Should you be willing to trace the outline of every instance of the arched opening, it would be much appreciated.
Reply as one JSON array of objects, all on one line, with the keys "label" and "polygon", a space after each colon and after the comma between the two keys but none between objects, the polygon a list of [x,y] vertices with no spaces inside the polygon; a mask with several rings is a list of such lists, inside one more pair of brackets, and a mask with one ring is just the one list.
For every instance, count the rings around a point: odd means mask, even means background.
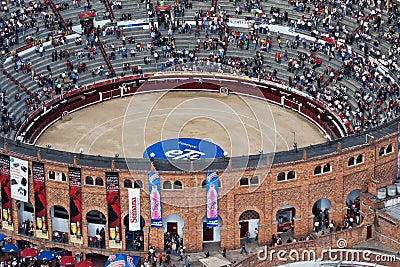
[{"label": "arched opening", "polygon": [[328,162],[325,166],[324,164],[323,171],[325,173],[332,171],[331,170],[331,166]]},{"label": "arched opening", "polygon": [[86,215],[86,220],[88,228],[88,243],[89,247],[105,248],[105,236],[106,218],[104,214],[96,210],[90,210]]},{"label": "arched opening", "polygon": [[386,152],[386,151],[385,147],[381,147],[379,151],[379,156],[383,156]]},{"label": "arched opening", "polygon": [[125,179],[124,182],[123,186],[125,187],[123,188],[132,188],[132,181],[129,179]]},{"label": "arched opening", "polygon": [[393,152],[393,146],[390,144],[389,144],[386,150],[386,153],[389,153]]},{"label": "arched opening", "polygon": [[63,172],[59,172],[57,175],[57,181],[65,182],[67,181],[66,176]]},{"label": "arched opening", "polygon": [[246,177],[242,177],[240,180],[240,186],[245,186],[249,185],[249,179]]},{"label": "arched opening", "polygon": [[348,221],[349,226],[354,227],[355,225],[353,224],[360,224],[362,221],[362,217],[360,213],[360,194],[361,190],[357,189],[350,192],[346,199],[347,212],[346,217]]},{"label": "arched opening", "polygon": [[143,188],[143,182],[140,180],[135,180],[134,184],[134,188],[140,189]]},{"label": "arched opening", "polygon": [[104,186],[104,182],[102,178],[98,177],[97,177],[95,181],[95,185],[98,186]]},{"label": "arched opening", "polygon": [[174,181],[173,188],[177,190],[181,190],[183,186],[182,187],[182,182],[180,181]]},{"label": "arched opening", "polygon": [[277,232],[280,233],[288,232],[289,231],[294,230],[294,222],[295,212],[296,212],[294,207],[289,205],[285,205],[287,206],[283,206],[277,211],[276,215],[276,219],[278,223],[277,228]]},{"label": "arched opening", "polygon": [[250,180],[250,184],[253,185],[258,185],[259,183],[259,177],[257,176],[252,176]]},{"label": "arched opening", "polygon": [[24,235],[30,236],[34,237],[34,231],[33,227],[34,227],[33,221],[34,209],[33,205],[29,202],[17,201],[18,213],[18,233]]},{"label": "arched opening", "polygon": [[314,171],[314,175],[317,175],[322,173],[322,169],[320,165],[319,165],[315,167]]},{"label": "arched opening", "polygon": [[206,216],[204,216],[201,221],[202,233],[203,247],[204,251],[208,249],[210,251],[215,248],[219,249],[220,247],[220,228],[222,225],[222,221],[221,217],[218,216],[218,226],[216,227],[207,227]]},{"label": "arched opening", "polygon": [[172,183],[169,181],[165,181],[163,184],[163,188],[164,190],[168,190],[172,189]]},{"label": "arched opening", "polygon": [[126,233],[126,237],[125,235],[126,241],[126,250],[140,251],[144,251],[144,234],[143,229],[145,225],[145,221],[143,217],[141,215],[140,218],[140,229],[138,230],[134,230],[129,228],[129,215],[124,216],[124,225],[126,229],[125,231]]},{"label": "arched opening", "polygon": [[94,185],[94,182],[93,177],[89,176],[86,176],[85,179],[85,185]]},{"label": "arched opening", "polygon": [[286,178],[286,176],[284,172],[280,172],[277,176],[277,181],[284,181]]},{"label": "arched opening", "polygon": [[348,206],[355,202],[357,198],[359,201],[360,195],[361,190],[357,189],[352,191],[351,191],[347,197],[346,200],[346,205]]},{"label": "arched opening", "polygon": [[53,171],[49,171],[48,175],[48,179],[51,180],[55,180],[55,172]]},{"label": "arched opening", "polygon": [[54,242],[67,243],[68,243],[68,228],[69,214],[67,210],[64,207],[56,205],[56,206],[51,207],[50,211],[50,215],[52,222],[52,233],[53,231],[52,239]]},{"label": "arched opening", "polygon": [[171,244],[175,243],[178,248],[180,244],[180,241],[183,237],[183,232],[184,220],[179,216],[174,214],[170,214],[163,219],[164,231],[164,246],[166,250],[167,248],[167,244]]},{"label": "arched opening", "polygon": [[[317,233],[325,228],[327,228],[329,224],[329,210],[331,205],[330,201],[326,198],[321,198],[315,202],[312,208],[312,212],[314,215],[314,225],[314,229]],[[317,221],[319,223],[315,224]]]},{"label": "arched opening", "polygon": [[358,155],[356,160],[356,164],[360,164],[363,163],[364,159],[362,154]]},{"label": "arched opening", "polygon": [[258,212],[253,210],[247,210],[241,214],[239,218],[240,230],[240,238],[246,238],[246,242],[251,242],[251,238],[258,242],[258,227],[259,219],[260,217]]},{"label": "arched opening", "polygon": [[351,157],[348,161],[348,165],[349,167],[354,165],[355,163],[354,157]]},{"label": "arched opening", "polygon": [[294,180],[296,178],[296,174],[295,171],[292,170],[288,172],[287,176],[287,180]]}]

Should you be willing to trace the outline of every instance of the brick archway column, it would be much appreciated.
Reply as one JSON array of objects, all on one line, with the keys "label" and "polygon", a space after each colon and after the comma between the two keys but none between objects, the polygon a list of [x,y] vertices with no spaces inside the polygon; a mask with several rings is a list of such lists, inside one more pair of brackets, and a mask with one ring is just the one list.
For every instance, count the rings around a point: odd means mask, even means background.
[{"label": "brick archway column", "polygon": [[145,253],[146,252],[148,251],[149,243],[149,228],[147,227],[143,227],[143,237],[144,242],[143,244]]},{"label": "brick archway column", "polygon": [[88,247],[89,247],[89,240],[88,223],[86,222],[84,223],[83,223],[81,232],[82,234],[83,244],[81,245]]},{"label": "brick archway column", "polygon": [[127,249],[127,244],[125,236],[126,238],[126,227],[121,227],[121,238],[122,246],[122,250],[126,251]]},{"label": "brick archway column", "polygon": [[[227,250],[231,250],[235,248],[239,248],[240,244],[240,240],[235,240],[240,237],[236,237],[236,231],[239,229],[236,229],[238,222],[235,221],[235,205],[234,196],[231,192],[227,195],[226,208],[226,218],[223,222],[222,227],[220,227],[220,231],[221,249],[226,248]],[[240,234],[240,228],[239,230],[239,236]]]},{"label": "brick archway column", "polygon": [[[157,251],[164,251],[164,228],[150,228],[149,231],[149,236],[148,245],[151,245]],[[149,247],[145,247],[145,251],[147,251]]]},{"label": "brick archway column", "polygon": [[[48,235],[49,239],[47,240],[52,241],[53,236],[52,223],[52,217],[51,219],[50,213],[48,213],[49,215],[47,218],[47,227]],[[36,221],[35,224],[36,226]]]}]

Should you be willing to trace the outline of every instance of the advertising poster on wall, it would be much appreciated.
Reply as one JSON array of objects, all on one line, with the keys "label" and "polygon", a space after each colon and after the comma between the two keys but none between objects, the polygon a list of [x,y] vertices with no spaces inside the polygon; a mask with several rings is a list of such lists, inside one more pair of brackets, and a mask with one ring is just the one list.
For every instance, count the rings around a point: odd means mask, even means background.
[{"label": "advertising poster on wall", "polygon": [[23,160],[15,157],[10,156],[10,173],[11,193],[11,197],[19,201],[28,202],[28,190],[29,186],[28,181],[28,161]]},{"label": "advertising poster on wall", "polygon": [[32,170],[34,186],[34,198],[36,225],[36,237],[41,238],[48,239],[47,216],[47,203],[46,194],[45,179],[44,164],[37,162],[32,162]]},{"label": "advertising poster on wall", "polygon": [[397,174],[397,181],[400,182],[400,133],[398,133],[398,159]]},{"label": "advertising poster on wall", "polygon": [[207,172],[206,175],[206,221],[207,227],[218,227],[218,176],[218,172]]},{"label": "advertising poster on wall", "polygon": [[122,248],[121,235],[121,218],[120,201],[119,178],[118,173],[114,172],[106,172],[106,186],[107,204],[108,210],[109,244],[109,248]]},{"label": "advertising poster on wall", "polygon": [[2,213],[2,228],[13,231],[12,205],[11,198],[10,172],[10,160],[8,156],[4,155],[0,155],[0,179],[1,183]]},{"label": "advertising poster on wall", "polygon": [[150,205],[151,227],[154,228],[161,228],[163,227],[162,218],[161,199],[160,190],[160,177],[158,173],[156,172],[150,172],[149,174],[148,172],[149,187]]},{"label": "advertising poster on wall", "polygon": [[70,234],[71,238],[70,239],[72,243],[76,243],[83,244],[82,231],[82,203],[81,180],[81,169],[77,168],[69,167],[69,186],[70,208]]},{"label": "advertising poster on wall", "polygon": [[130,188],[128,189],[129,207],[129,231],[134,231],[141,230],[140,211],[140,189],[134,189]]}]

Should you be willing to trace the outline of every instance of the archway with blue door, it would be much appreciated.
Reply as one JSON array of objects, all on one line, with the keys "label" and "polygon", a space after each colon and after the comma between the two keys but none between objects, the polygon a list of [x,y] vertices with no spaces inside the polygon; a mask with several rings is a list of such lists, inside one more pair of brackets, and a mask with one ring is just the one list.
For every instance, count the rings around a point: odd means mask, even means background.
[{"label": "archway with blue door", "polygon": [[140,215],[140,228],[139,230],[135,230],[129,229],[129,215],[126,215],[124,218],[125,233],[126,249],[126,250],[137,251],[144,251],[144,234],[143,229],[145,226],[145,222],[144,218]]}]

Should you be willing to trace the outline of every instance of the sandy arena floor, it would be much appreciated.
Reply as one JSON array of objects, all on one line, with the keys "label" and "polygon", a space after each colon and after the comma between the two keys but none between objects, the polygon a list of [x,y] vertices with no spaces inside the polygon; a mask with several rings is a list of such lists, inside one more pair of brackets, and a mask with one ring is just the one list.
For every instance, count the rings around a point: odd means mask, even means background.
[{"label": "sandy arena floor", "polygon": [[70,114],[68,118],[57,122],[41,135],[36,144],[40,146],[45,146],[50,143],[54,149],[77,152],[82,148],[88,154],[107,156],[114,156],[115,152],[119,153],[121,157],[137,157],[142,158],[144,150],[151,145],[161,140],[180,137],[190,137],[208,140],[219,145],[232,156],[238,156],[248,154],[257,154],[260,148],[265,152],[288,150],[292,148],[294,134],[299,147],[320,143],[325,141],[324,135],[316,126],[293,111],[252,98],[233,95],[228,96],[216,93],[198,92],[170,92],[146,94],[110,100]]}]

